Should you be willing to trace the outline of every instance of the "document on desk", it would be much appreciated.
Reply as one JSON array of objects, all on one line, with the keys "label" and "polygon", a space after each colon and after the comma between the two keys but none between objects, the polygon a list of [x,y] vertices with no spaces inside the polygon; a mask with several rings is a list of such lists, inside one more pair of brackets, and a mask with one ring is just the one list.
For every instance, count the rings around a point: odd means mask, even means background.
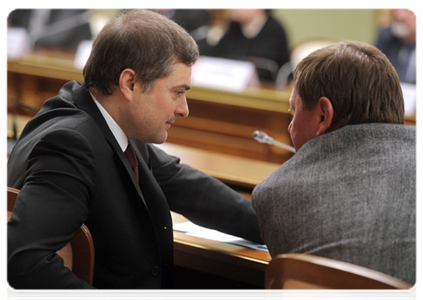
[{"label": "document on desk", "polygon": [[173,230],[180,231],[192,236],[194,236],[211,240],[238,245],[262,251],[269,251],[265,245],[256,244],[247,240],[234,236],[227,234],[214,230],[199,226],[193,223],[188,221],[189,222],[185,222],[173,224]]}]

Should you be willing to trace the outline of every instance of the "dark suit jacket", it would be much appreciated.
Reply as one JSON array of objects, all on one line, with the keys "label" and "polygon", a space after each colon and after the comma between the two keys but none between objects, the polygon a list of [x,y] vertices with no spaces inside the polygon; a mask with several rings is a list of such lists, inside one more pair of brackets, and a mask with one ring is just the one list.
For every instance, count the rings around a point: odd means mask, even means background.
[{"label": "dark suit jacket", "polygon": [[85,288],[90,287],[64,267],[60,257],[54,253],[65,245],[83,222],[89,227],[93,237],[95,249],[95,263],[94,288],[172,288],[173,250],[173,234],[170,210],[180,213],[197,224],[213,228],[257,242],[261,242],[257,219],[249,201],[220,182],[186,165],[180,164],[178,158],[170,156],[152,145],[132,140],[139,164],[139,185],[126,158],[84,85],[72,81],[63,87],[58,96],[46,101],[41,110],[26,126],[8,161],[8,186],[21,189],[8,228],[8,280],[12,287],[19,288]]},{"label": "dark suit jacket", "polygon": [[[410,63],[411,55],[416,49],[416,44],[409,44],[394,35],[392,31],[391,27],[382,27],[378,32],[375,44],[375,46],[385,54],[389,60],[396,70],[401,82],[405,82],[413,84],[417,83],[416,82],[416,70],[415,59],[411,61],[415,63]],[[409,68],[415,69],[411,72],[410,72]]]}]

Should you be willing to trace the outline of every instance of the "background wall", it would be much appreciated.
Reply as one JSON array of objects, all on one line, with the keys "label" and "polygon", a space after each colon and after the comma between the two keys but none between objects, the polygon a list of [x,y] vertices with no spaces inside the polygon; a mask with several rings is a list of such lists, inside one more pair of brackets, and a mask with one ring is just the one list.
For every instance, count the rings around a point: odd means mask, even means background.
[{"label": "background wall", "polygon": [[306,9],[302,10],[296,9],[277,9],[272,11],[273,15],[283,23],[288,35],[290,45],[294,46],[302,41],[315,38],[342,39],[349,39],[358,40],[373,44],[379,24],[384,21],[384,12],[380,10],[368,9]]}]

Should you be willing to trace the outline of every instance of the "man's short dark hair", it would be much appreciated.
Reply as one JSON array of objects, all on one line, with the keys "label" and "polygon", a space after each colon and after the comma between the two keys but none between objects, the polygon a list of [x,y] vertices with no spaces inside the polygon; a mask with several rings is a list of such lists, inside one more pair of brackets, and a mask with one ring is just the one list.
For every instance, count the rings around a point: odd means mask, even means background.
[{"label": "man's short dark hair", "polygon": [[327,97],[332,103],[334,110],[333,128],[336,129],[348,124],[375,123],[389,123],[404,124],[404,102],[400,82],[396,71],[384,54],[374,46],[362,42],[352,41],[343,41],[315,51],[300,62],[294,72],[294,77],[297,94],[301,97],[303,104],[303,109],[310,109],[316,105],[320,97]]},{"label": "man's short dark hair", "polygon": [[84,82],[87,86],[97,88],[103,95],[110,95],[114,92],[114,88],[119,85],[120,73],[127,68],[134,70],[139,81],[143,84],[144,92],[149,93],[156,79],[168,76],[172,71],[173,63],[180,62],[190,66],[199,58],[198,46],[189,34],[184,29],[168,18],[152,11],[146,10],[130,10],[123,12],[120,16],[109,21],[95,39],[91,54],[83,70]]}]

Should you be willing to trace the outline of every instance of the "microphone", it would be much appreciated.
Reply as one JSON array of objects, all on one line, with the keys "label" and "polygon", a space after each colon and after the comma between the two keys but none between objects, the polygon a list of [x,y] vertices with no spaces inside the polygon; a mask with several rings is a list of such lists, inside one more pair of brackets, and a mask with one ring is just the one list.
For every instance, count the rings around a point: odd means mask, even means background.
[{"label": "microphone", "polygon": [[273,144],[280,147],[285,149],[293,153],[295,153],[295,148],[291,146],[285,144],[274,140],[273,138],[269,136],[264,132],[259,131],[255,131],[253,134],[254,139],[261,143]]}]

